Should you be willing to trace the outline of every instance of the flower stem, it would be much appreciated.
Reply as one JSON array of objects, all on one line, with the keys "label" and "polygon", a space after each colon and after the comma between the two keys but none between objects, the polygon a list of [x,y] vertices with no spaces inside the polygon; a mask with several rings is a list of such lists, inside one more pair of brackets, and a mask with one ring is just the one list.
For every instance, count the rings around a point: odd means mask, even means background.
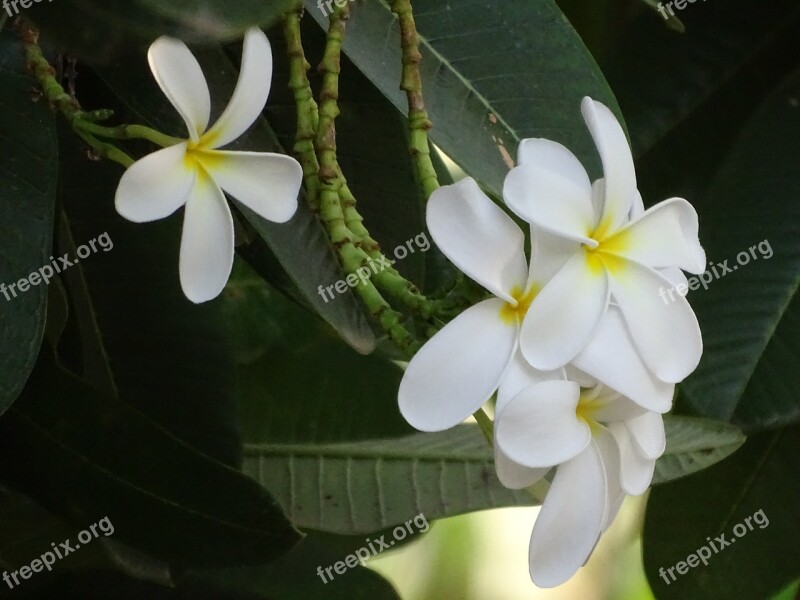
[{"label": "flower stem", "polygon": [[286,14],[284,24],[284,34],[289,62],[290,71],[289,88],[293,91],[297,112],[297,129],[293,151],[303,170],[304,184],[313,210],[319,211],[319,163],[313,146],[319,122],[319,113],[307,75],[310,65],[306,59],[302,42],[300,23],[303,10],[302,0]]},{"label": "flower stem", "polygon": [[73,119],[73,126],[77,129],[95,136],[124,140],[139,139],[150,141],[162,147],[167,147],[185,142],[185,140],[167,135],[145,126],[125,124],[114,127],[107,127],[101,126],[89,120],[85,119],[84,113],[77,113]]},{"label": "flower stem", "polygon": [[427,131],[432,127],[424,102],[419,65],[422,59],[419,49],[419,38],[412,10],[411,0],[392,0],[391,9],[397,16],[400,25],[403,68],[400,88],[406,92],[408,104],[409,136],[409,151],[413,161],[419,183],[422,188],[425,200],[439,187],[438,177],[430,157],[430,148]]},{"label": "flower stem", "polygon": [[[348,14],[348,6],[338,7],[331,14],[326,46],[319,69],[323,77],[319,108],[319,120],[314,142],[314,146],[319,166],[318,175],[319,213],[346,273],[355,273],[361,266],[369,270],[370,256],[355,243],[363,241],[351,231],[345,218],[341,200],[345,184],[337,157],[335,120],[340,112],[338,107],[341,48],[345,33],[345,25]],[[387,333],[390,339],[409,356],[413,355],[419,347],[419,343],[410,333],[403,323],[403,315],[393,309],[370,280],[354,288],[373,317]]]},{"label": "flower stem", "polygon": [[483,408],[479,408],[473,415],[477,422],[484,436],[491,447],[494,445],[493,426],[493,422]]},{"label": "flower stem", "polygon": [[38,43],[39,33],[35,27],[23,20],[17,20],[16,25],[18,34],[24,48],[28,67],[38,82],[45,97],[54,109],[62,114],[79,137],[94,151],[96,155],[116,162],[127,168],[134,162],[132,158],[115,146],[98,140],[92,132],[80,128],[84,124],[91,125],[91,121],[100,120],[106,115],[110,116],[110,111],[95,111],[84,113],[78,101],[67,93],[55,77],[55,71],[44,56]]}]

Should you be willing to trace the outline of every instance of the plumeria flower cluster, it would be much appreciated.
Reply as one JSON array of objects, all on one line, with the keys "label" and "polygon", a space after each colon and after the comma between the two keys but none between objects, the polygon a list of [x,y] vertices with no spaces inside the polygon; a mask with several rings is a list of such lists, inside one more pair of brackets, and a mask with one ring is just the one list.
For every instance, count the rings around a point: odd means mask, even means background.
[{"label": "plumeria flower cluster", "polygon": [[209,128],[211,105],[209,89],[198,61],[180,40],[162,36],[151,45],[148,55],[150,68],[160,88],[185,122],[189,138],[137,160],[123,175],[116,192],[116,208],[120,215],[136,223],[153,221],[167,217],[184,205],[185,209],[179,261],[180,282],[186,297],[197,304],[217,297],[229,279],[234,257],[234,226],[231,212],[225,197],[227,193],[265,219],[280,223],[288,221],[295,214],[303,171],[295,159],[282,154],[223,150],[222,148],[240,138],[255,122],[264,108],[270,91],[272,71],[272,53],[268,39],[260,29],[252,28],[245,35],[240,75],[230,103],[213,126]]},{"label": "plumeria flower cluster", "polygon": [[632,155],[622,127],[607,106],[585,97],[581,110],[602,161],[604,177],[593,183],[577,158],[563,145],[542,138],[521,141],[517,166],[508,173],[503,190],[505,204],[531,227],[530,260],[526,259],[524,231],[469,178],[435,191],[427,206],[427,225],[436,244],[457,267],[488,291],[491,296],[463,312],[432,337],[410,361],[398,391],[400,411],[412,426],[423,431],[441,431],[461,423],[496,395],[494,430],[495,466],[501,483],[516,490],[528,487],[556,468],[531,538],[529,564],[532,581],[545,588],[560,585],[587,561],[601,534],[611,524],[625,496],[641,494],[650,486],[657,458],[666,450],[662,415],[671,409],[675,385],[697,368],[703,343],[696,318],[685,297],[667,306],[658,298],[658,289],[685,280],[683,272],[702,273],[706,260],[698,239],[698,216],[689,203],[676,197],[645,210],[637,187]]}]

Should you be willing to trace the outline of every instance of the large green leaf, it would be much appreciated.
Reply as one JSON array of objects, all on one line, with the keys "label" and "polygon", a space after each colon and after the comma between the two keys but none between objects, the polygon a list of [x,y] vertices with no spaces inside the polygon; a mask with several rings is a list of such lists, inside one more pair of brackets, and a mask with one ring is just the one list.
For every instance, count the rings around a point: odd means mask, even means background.
[{"label": "large green leaf", "polygon": [[[800,467],[796,459],[800,454],[800,428],[793,426],[750,438],[743,448],[732,457],[707,470],[670,485],[655,487],[649,498],[645,520],[644,539],[644,564],[653,591],[659,600],[701,598],[705,600],[754,599],[767,598],[800,575],[800,521],[797,514],[797,499],[800,495]],[[710,556],[707,566],[701,563],[682,575],[675,571],[676,581],[666,574],[668,585],[658,571],[672,567],[723,534],[732,545],[705,550]]]},{"label": "large green leaf", "polygon": [[[328,568],[352,554],[366,542],[362,539],[342,552],[328,546],[321,537],[313,534],[308,536],[287,554],[268,566],[190,573],[179,589],[185,593],[192,592],[191,598],[202,597],[203,590],[222,590],[247,600],[306,600],[310,598],[317,600],[399,600],[399,596],[390,583],[374,572],[360,566],[350,568],[342,575],[334,574],[334,580],[325,575],[325,582],[317,573],[318,568]],[[209,596],[215,600],[217,595]]]},{"label": "large green leaf", "polygon": [[396,394],[402,372],[399,368],[376,353],[365,358],[345,345],[317,321],[278,294],[247,268],[236,268],[226,293],[229,326],[240,360],[238,393],[245,440],[250,443],[323,443],[407,435],[412,430],[398,413]]},{"label": "large green leaf", "polygon": [[249,27],[255,25],[268,26],[276,22],[292,3],[291,0],[238,0],[234,4],[224,0],[174,0],[170,2],[155,0],[62,0],[58,2],[37,4],[24,12],[60,43],[93,63],[106,60],[125,48],[145,44],[164,34],[175,36],[193,42],[204,42],[234,39],[241,36]]},{"label": "large green leaf", "polygon": [[[797,158],[800,154],[800,137],[789,133],[800,131],[800,113],[795,104],[800,91],[799,72],[777,90],[748,124],[730,157],[719,173],[701,214],[701,239],[705,244],[709,260],[716,264],[726,261],[733,272],[711,282],[707,290],[700,288],[689,297],[698,315],[704,336],[705,350],[699,368],[682,386],[690,406],[703,414],[735,422],[747,431],[778,426],[800,418],[800,385],[796,376],[796,368],[800,354],[800,204],[800,172],[797,167]],[[722,274],[723,268],[715,266],[717,273]]]},{"label": "large green leaf", "polygon": [[157,558],[200,567],[258,564],[282,555],[300,538],[268,493],[240,473],[195,451],[128,405],[116,399],[99,394],[73,376],[55,366],[45,350],[19,401],[0,419],[0,474],[58,515],[78,522],[98,520],[107,515],[115,528],[114,537]]},{"label": "large green leaf", "polygon": [[[303,444],[271,443],[246,444],[244,470],[267,487],[299,526],[339,533],[366,533],[403,522],[421,512],[431,520],[477,510],[507,506],[535,504],[536,498],[526,492],[509,490],[501,486],[495,475],[492,451],[476,426],[464,425],[445,432],[432,434],[418,434],[398,439],[371,440],[358,442]],[[666,417],[665,422],[668,439],[667,451],[657,464],[657,483],[687,475],[721,460],[742,443],[742,435],[734,427],[709,423],[703,420]]]},{"label": "large green leaf", "polygon": [[657,461],[652,484],[664,483],[702,470],[722,460],[737,450],[745,442],[745,437],[738,428],[721,422],[704,419],[689,418],[669,415],[664,418],[667,441],[665,453]]},{"label": "large green leaf", "polygon": [[[128,222],[116,213],[112,199],[122,171],[116,164],[88,161],[72,131],[65,131],[61,146],[66,150],[62,159],[60,194],[68,219],[69,233],[63,232],[60,238],[69,235],[78,246],[105,234],[105,245],[96,244],[97,251],[63,274],[73,302],[72,319],[85,329],[85,321],[91,321],[103,350],[98,360],[107,361],[119,396],[199,451],[236,468],[241,460],[241,438],[233,391],[235,365],[222,320],[222,301],[195,305],[186,299],[178,283],[178,250],[181,233],[180,219],[172,218],[144,225]],[[77,344],[68,337],[58,346],[64,359],[74,366]],[[79,271],[86,288],[79,294],[70,283]],[[84,338],[80,353],[85,359],[92,349]]]},{"label": "large green leaf", "polygon": [[[3,534],[0,544],[0,569],[11,572],[39,557],[54,543],[66,540],[74,541],[80,532],[98,522],[97,517],[72,524],[60,519],[26,496],[0,489],[0,530]],[[71,553],[52,565],[52,570],[42,571],[33,580],[26,581],[24,587],[16,588],[13,596],[52,584],[53,579],[67,572],[94,569],[118,570],[140,579],[170,585],[172,581],[169,566],[123,545],[113,537],[114,533],[106,523],[102,523],[102,529],[98,528],[99,536],[77,552]]]},{"label": "large green leaf", "polygon": [[17,283],[50,263],[58,155],[55,133],[55,117],[44,102],[34,102],[30,94],[35,82],[26,72],[22,47],[9,31],[1,31],[0,37],[0,136],[4,149],[0,169],[0,285],[0,332],[0,415],[10,406],[26,382],[35,361],[43,335],[47,300],[47,287],[38,275],[39,284],[22,292]]},{"label": "large green leaf", "polygon": [[461,426],[439,434],[416,434],[405,438],[333,444],[246,444],[244,471],[269,489],[298,526],[337,533],[368,533],[403,522],[422,512],[430,520],[473,511],[504,506],[533,504],[536,500],[526,492],[509,490],[500,485],[494,472],[492,452],[476,426]]},{"label": "large green leaf", "polygon": [[[375,339],[364,311],[352,291],[337,297],[335,302],[327,302],[318,294],[318,285],[330,285],[342,277],[339,265],[322,226],[302,198],[296,216],[287,224],[277,224],[268,222],[239,204],[240,209],[257,233],[266,243],[299,292],[302,299],[333,327],[350,345],[362,353],[369,353],[374,347]],[[177,135],[187,135],[180,119],[156,85],[148,70],[145,56],[139,56],[130,61],[119,62],[96,71],[103,80],[133,112],[138,118]],[[221,50],[208,50],[197,54],[209,83],[216,112],[221,112],[233,92],[238,74],[233,64]],[[269,151],[283,151],[265,119],[260,119],[250,132],[231,145],[230,149]]]},{"label": "large green leaf", "polygon": [[[501,3],[487,3],[480,0],[416,0],[414,6],[417,27],[421,37],[421,75],[428,110],[434,125],[431,136],[440,148],[495,195],[501,197],[502,182],[515,155],[519,140],[528,137],[548,137],[567,145],[599,176],[597,155],[580,114],[580,98],[590,95],[618,112],[616,102],[593,58],[552,0],[507,0]],[[354,63],[401,111],[406,112],[406,95],[399,89],[402,63],[398,23],[385,0],[352,4],[344,50]],[[313,0],[306,0],[307,11],[320,23],[326,21]]]},{"label": "large green leaf", "polygon": [[[795,0],[778,0],[768,3],[757,0],[739,0],[736,11],[726,11],[707,3],[696,3],[684,11],[676,12],[687,26],[684,34],[678,35],[666,28],[662,16],[647,13],[632,21],[609,59],[601,64],[625,115],[635,155],[643,155],[706,103],[720,101],[716,95],[750,67],[754,59],[782,35],[795,36],[788,25],[800,17],[800,11]],[[737,87],[733,90],[739,105],[750,103],[748,90]],[[763,67],[791,68],[791,61],[773,61]],[[725,110],[729,129],[737,126],[730,122],[731,111]],[[759,70],[762,80],[767,70],[763,68]],[[748,19],[742,19],[741,14],[748,14]],[[701,133],[709,138],[707,129]]]}]

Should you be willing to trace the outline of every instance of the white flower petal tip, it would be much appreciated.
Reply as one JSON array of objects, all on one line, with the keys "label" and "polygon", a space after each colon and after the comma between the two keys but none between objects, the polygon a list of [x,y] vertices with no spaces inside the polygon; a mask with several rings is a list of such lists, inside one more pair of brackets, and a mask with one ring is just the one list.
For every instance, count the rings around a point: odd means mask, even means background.
[{"label": "white flower petal tip", "polygon": [[179,268],[181,286],[187,298],[194,303],[202,303],[216,298],[225,287],[233,265],[234,249],[234,230],[232,216],[223,193],[217,185],[206,175],[200,175],[186,205],[180,251]]},{"label": "white flower petal tip", "polygon": [[573,361],[573,365],[599,382],[623,395],[647,410],[659,413],[665,413],[671,409],[675,386],[659,379],[648,369],[637,350],[625,324],[622,314],[618,307],[610,307],[597,329],[591,341],[586,347]]},{"label": "white flower petal tip", "polygon": [[626,136],[617,118],[607,106],[586,96],[582,101],[581,108],[584,119],[597,148],[603,167],[605,183],[605,196],[602,214],[598,216],[596,223],[605,223],[613,231],[628,218],[637,198],[637,185],[632,153]]},{"label": "white flower petal tip", "polygon": [[136,223],[148,222],[165,218],[180,208],[186,201],[195,183],[196,173],[184,165],[184,160],[187,144],[183,143],[160,150],[137,161],[125,171],[116,190],[115,201],[116,210],[123,218]]},{"label": "white flower petal tip", "polygon": [[505,323],[498,317],[505,302],[494,298],[482,302],[466,310],[448,324],[424,345],[410,361],[399,387],[398,401],[401,414],[416,429],[429,432],[445,430],[458,424],[478,410],[491,396],[497,388],[515,350],[517,333],[516,326]]},{"label": "white flower petal tip", "polygon": [[171,37],[163,36],[155,41],[149,48],[148,59],[151,71],[159,86],[183,119],[192,140],[196,142],[207,128],[210,116],[211,104],[209,90],[201,68],[195,57],[184,43]]},{"label": "white flower petal tip", "polygon": [[218,149],[237,139],[250,128],[262,112],[269,96],[273,66],[273,58],[270,44],[266,35],[259,29],[255,27],[248,30],[244,39],[241,67],[235,91],[226,109],[207,134],[210,149]]},{"label": "white flower petal tip", "polygon": [[495,467],[496,473],[501,484],[508,489],[518,490],[527,488],[534,484],[547,474],[550,468],[530,468],[516,463],[503,454],[502,450],[495,444]]},{"label": "white flower petal tip", "polygon": [[434,242],[450,261],[468,276],[498,297],[512,302],[516,287],[521,293],[527,282],[528,266],[524,251],[524,233],[505,212],[483,193],[473,179],[466,178],[454,184],[441,187],[432,194],[427,204],[426,221]]},{"label": "white flower petal tip", "polygon": [[263,218],[276,223],[288,222],[295,214],[298,204],[298,199],[303,177],[302,168],[296,160],[286,155],[269,153],[217,151],[210,153],[214,158],[204,167],[222,189]]},{"label": "white flower petal tip", "polygon": [[547,381],[532,385],[515,396],[497,417],[495,443],[509,459],[518,464],[533,468],[552,467],[571,459],[584,450],[591,439],[590,427],[578,418],[576,410],[580,396],[580,388],[577,383],[568,381]]},{"label": "white flower petal tip", "polygon": [[530,577],[537,586],[545,588],[555,587],[567,581],[588,559],[602,531],[607,511],[607,486],[605,470],[597,444],[593,441],[580,455],[559,466],[550,489],[535,523],[530,541],[529,556]]}]

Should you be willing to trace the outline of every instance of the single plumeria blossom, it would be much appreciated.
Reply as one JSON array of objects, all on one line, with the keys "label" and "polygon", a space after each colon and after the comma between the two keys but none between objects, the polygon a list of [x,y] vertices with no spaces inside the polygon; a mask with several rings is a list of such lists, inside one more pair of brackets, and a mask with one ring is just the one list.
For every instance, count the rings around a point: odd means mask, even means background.
[{"label": "single plumeria blossom", "polygon": [[648,366],[657,377],[668,383],[678,383],[696,368],[702,352],[702,339],[696,318],[685,297],[665,306],[657,292],[683,276],[675,273],[678,269],[699,274],[705,270],[705,254],[698,240],[698,217],[688,201],[673,197],[642,212],[632,156],[625,134],[611,111],[605,105],[585,97],[582,104],[583,116],[600,154],[605,177],[593,185],[579,160],[561,144],[543,139],[524,139],[519,148],[519,163],[505,179],[503,194],[508,206],[532,225],[559,238],[567,260],[536,297],[521,332],[520,347],[530,364],[542,370],[554,370],[570,362],[589,342],[611,302],[619,306],[637,349]]},{"label": "single plumeria blossom", "polygon": [[[458,183],[440,188],[431,196],[427,208],[427,223],[432,237],[439,248],[458,268],[493,294],[492,298],[482,301],[460,314],[428,341],[410,361],[400,385],[398,396],[400,411],[411,425],[422,431],[439,431],[453,427],[474,413],[501,387],[501,396],[506,373],[511,377],[523,367],[519,363],[524,361],[517,351],[520,328],[536,295],[564,262],[564,254],[557,249],[561,241],[545,232],[534,232],[532,258],[529,267],[524,250],[524,234],[517,224],[482,192],[474,180],[467,178]],[[649,410],[666,412],[672,404],[672,387],[652,376],[636,351],[619,313],[609,310],[594,338],[573,361],[577,368],[620,390]],[[536,373],[542,380],[562,378],[561,370]],[[500,470],[506,465],[501,456],[498,460]]]},{"label": "single plumeria blossom", "polygon": [[189,139],[151,154],[134,163],[123,175],[116,193],[116,208],[121,216],[135,222],[149,222],[167,217],[185,204],[185,211],[179,261],[180,283],[187,298],[197,304],[214,298],[222,291],[230,275],[234,254],[234,225],[224,191],[267,220],[280,223],[288,221],[295,213],[302,176],[301,166],[291,157],[275,153],[229,151],[220,149],[240,137],[256,120],[265,106],[270,89],[272,69],[272,55],[269,41],[261,30],[252,27],[245,35],[241,68],[236,88],[229,104],[214,125],[209,129],[211,106],[209,89],[199,64],[185,44],[173,38],[161,37],[151,45],[148,55],[151,70],[159,86],[183,119],[188,130]]},{"label": "single plumeria blossom", "polygon": [[553,587],[564,583],[587,561],[599,538],[614,519],[626,495],[639,495],[647,489],[652,479],[656,460],[665,450],[666,440],[662,415],[646,409],[615,391],[594,381],[574,369],[567,369],[570,380],[540,381],[527,386],[500,407],[495,420],[495,444],[510,465],[504,468],[521,483],[543,476],[553,465],[558,467],[533,529],[530,543],[529,562],[531,578],[539,587]]}]

